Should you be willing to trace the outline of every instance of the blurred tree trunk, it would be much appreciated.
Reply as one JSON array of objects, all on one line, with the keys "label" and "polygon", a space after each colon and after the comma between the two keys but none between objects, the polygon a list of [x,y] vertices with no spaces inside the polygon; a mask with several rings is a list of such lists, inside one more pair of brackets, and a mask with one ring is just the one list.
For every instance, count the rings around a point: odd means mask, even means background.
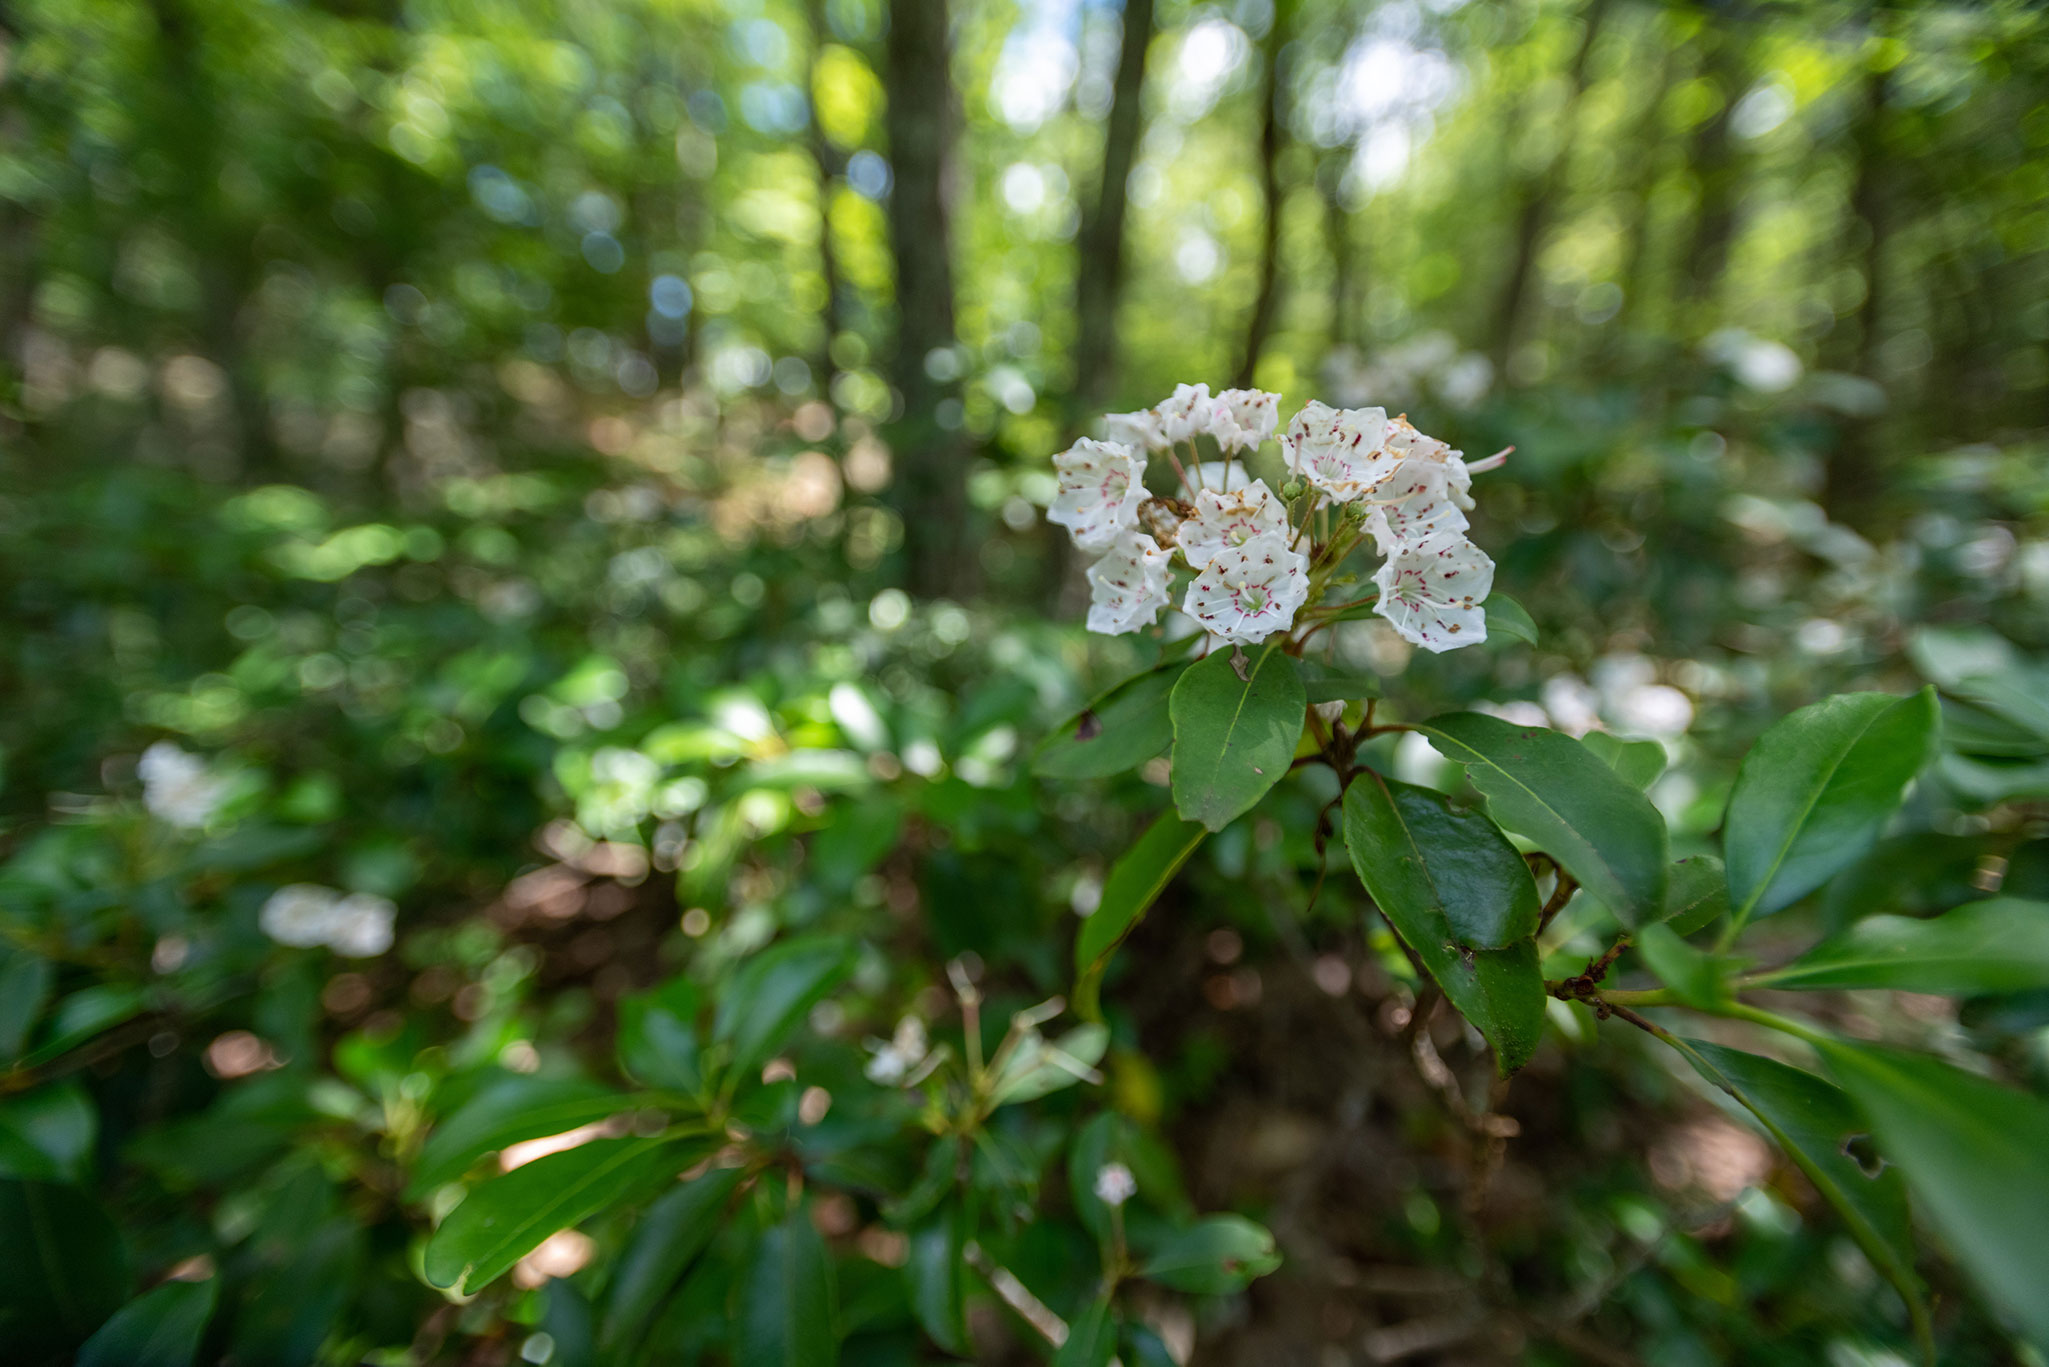
[{"label": "blurred tree trunk", "polygon": [[[954,137],[954,96],[949,67],[949,18],[946,0],[889,0],[886,46],[887,129],[893,177],[888,213],[899,321],[890,377],[904,407],[890,430],[895,468],[893,502],[904,523],[906,586],[918,596],[961,595],[969,587],[974,565],[967,553],[966,447],[958,411],[957,363],[940,362],[933,354],[951,352],[956,343],[946,184]],[[954,413],[941,411],[948,398],[956,401]]]},{"label": "blurred tree trunk", "polygon": [[1731,125],[1734,109],[1748,83],[1749,32],[1744,21],[1732,17],[1710,23],[1703,36],[1708,45],[1701,77],[1713,84],[1720,98],[1719,108],[1694,131],[1687,159],[1698,188],[1694,221],[1683,260],[1683,301],[1709,326],[1717,321],[1715,307],[1738,227],[1737,203],[1743,173],[1731,141]]},{"label": "blurred tree trunk", "polygon": [[[1890,100],[1890,70],[1873,63],[1864,74],[1860,107],[1848,134],[1855,164],[1848,204],[1846,250],[1859,256],[1865,291],[1856,308],[1836,322],[1828,358],[1833,366],[1874,382],[1878,380],[1877,350],[1884,331],[1886,295],[1883,267],[1893,221],[1886,133]],[[1869,510],[1881,487],[1875,417],[1848,417],[1836,444],[1825,459],[1823,505],[1833,519],[1853,521]]]},{"label": "blurred tree trunk", "polygon": [[1363,256],[1356,239],[1354,217],[1343,201],[1343,182],[1357,151],[1356,137],[1324,152],[1316,169],[1316,183],[1322,203],[1325,240],[1333,271],[1331,307],[1327,331],[1328,350],[1364,345],[1363,300],[1359,298]]},{"label": "blurred tree trunk", "polygon": [[1524,179],[1518,188],[1509,269],[1504,277],[1490,323],[1487,344],[1497,372],[1504,375],[1525,315],[1535,264],[1576,143],[1576,115],[1587,85],[1589,61],[1610,9],[1610,0],[1588,0],[1582,17],[1580,38],[1566,71],[1566,96],[1559,111],[1557,143],[1540,171]]},{"label": "blurred tree trunk", "polygon": [[1296,0],[1277,0],[1269,28],[1262,42],[1262,70],[1259,96],[1260,128],[1259,146],[1261,189],[1264,223],[1258,269],[1258,286],[1234,383],[1239,387],[1252,386],[1259,358],[1272,332],[1278,306],[1282,193],[1277,172],[1285,135],[1285,120],[1282,105],[1281,56],[1290,36]]},{"label": "blurred tree trunk", "polygon": [[1142,124],[1142,98],[1146,58],[1155,27],[1153,0],[1126,0],[1122,17],[1122,37],[1106,126],[1100,183],[1094,200],[1085,210],[1077,237],[1073,403],[1069,427],[1076,430],[1091,415],[1105,407],[1115,392],[1117,362],[1116,313],[1125,274],[1125,228],[1128,205],[1128,185]]},{"label": "blurred tree trunk", "polygon": [[1648,299],[1655,277],[1651,252],[1652,202],[1667,156],[1663,110],[1675,83],[1675,65],[1671,46],[1661,26],[1653,28],[1650,38],[1659,53],[1657,72],[1636,119],[1637,139],[1626,161],[1633,171],[1620,192],[1630,211],[1616,277],[1623,294],[1617,312],[1608,323],[1599,349],[1602,368],[1613,374],[1625,362],[1633,331],[1645,325]]},{"label": "blurred tree trunk", "polygon": [[823,0],[805,0],[810,43],[805,93],[811,111],[807,138],[815,170],[818,211],[818,259],[825,296],[819,319],[824,336],[815,364],[822,392],[829,394],[835,367],[832,357],[833,344],[843,328],[840,296],[841,284],[831,222],[831,208],[835,179],[844,171],[843,159],[827,138],[818,114],[817,85],[818,60],[828,39]]}]

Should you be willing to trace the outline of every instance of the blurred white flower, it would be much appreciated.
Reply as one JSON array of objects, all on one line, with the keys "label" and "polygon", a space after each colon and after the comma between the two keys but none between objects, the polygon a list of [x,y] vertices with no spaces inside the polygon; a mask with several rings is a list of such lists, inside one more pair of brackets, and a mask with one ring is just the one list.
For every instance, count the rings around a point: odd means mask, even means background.
[{"label": "blurred white flower", "polygon": [[1190,585],[1182,609],[1210,632],[1228,642],[1253,644],[1289,627],[1308,594],[1307,558],[1289,547],[1284,533],[1269,532],[1219,552]]},{"label": "blurred white flower", "polygon": [[929,1056],[929,1046],[923,1022],[909,1015],[900,1020],[891,1040],[886,1042],[870,1040],[869,1045],[872,1055],[864,1068],[864,1075],[871,1081],[884,1086],[903,1085]]},{"label": "blurred white flower", "polygon": [[319,885],[293,884],[275,891],[258,914],[261,930],[278,943],[294,947],[326,946],[345,957],[366,958],[382,955],[392,947],[397,908],[389,899],[368,893],[345,894]]},{"label": "blurred white flower", "polygon": [[1542,703],[1554,727],[1577,737],[1599,726],[1598,706],[1600,701],[1599,694],[1578,675],[1567,673],[1553,676],[1545,681],[1542,690]]},{"label": "blurred white flower", "polygon": [[144,804],[152,815],[172,826],[189,830],[205,826],[226,796],[226,782],[211,775],[204,760],[169,741],[158,741],[144,750],[136,769],[144,788]]},{"label": "blurred white flower", "polygon": [[1395,472],[1399,460],[1384,448],[1390,425],[1383,408],[1334,409],[1313,400],[1292,419],[1282,443],[1288,465],[1313,485],[1340,502],[1352,502],[1371,494]]},{"label": "blurred white flower", "polygon": [[1374,577],[1381,590],[1375,609],[1408,641],[1436,653],[1481,642],[1486,638],[1485,613],[1480,604],[1491,589],[1495,565],[1477,546],[1459,534],[1441,534],[1397,546]]},{"label": "blurred white flower", "polygon": [[1216,395],[1211,407],[1210,430],[1225,452],[1256,448],[1272,436],[1277,425],[1279,394],[1251,389],[1230,389]]},{"label": "blurred white flower", "polygon": [[1137,1193],[1137,1186],[1134,1176],[1126,1165],[1112,1162],[1101,1167],[1096,1175],[1093,1186],[1094,1193],[1099,1200],[1112,1207],[1120,1207]]},{"label": "blurred white flower", "polygon": [[1191,385],[1178,385],[1170,398],[1158,405],[1154,412],[1158,415],[1162,434],[1169,443],[1184,442],[1209,431],[1213,413],[1211,397],[1207,383]]},{"label": "blurred white flower", "polygon": [[1284,533],[1288,526],[1286,508],[1261,480],[1254,480],[1240,491],[1223,494],[1207,487],[1195,498],[1195,515],[1181,523],[1175,536],[1187,562],[1196,569],[1207,566],[1224,549],[1241,546],[1262,532]]},{"label": "blurred white flower", "polygon": [[1121,532],[1136,526],[1138,506],[1146,499],[1143,459],[1128,445],[1083,439],[1053,459],[1061,485],[1048,513],[1048,521],[1067,527],[1076,545],[1085,551],[1107,550]]},{"label": "blurred white flower", "polygon": [[1159,546],[1151,535],[1129,531],[1116,539],[1105,556],[1085,572],[1091,588],[1091,605],[1086,622],[1089,630],[1103,634],[1125,634],[1156,621],[1159,610],[1169,604],[1168,582],[1172,552]]}]

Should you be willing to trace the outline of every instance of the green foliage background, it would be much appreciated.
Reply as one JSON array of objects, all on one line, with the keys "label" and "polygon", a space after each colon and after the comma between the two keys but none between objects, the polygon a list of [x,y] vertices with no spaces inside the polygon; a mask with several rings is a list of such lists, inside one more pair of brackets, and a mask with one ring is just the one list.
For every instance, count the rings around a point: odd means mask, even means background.
[{"label": "green foliage background", "polygon": [[[254,0],[25,0],[0,11],[0,503],[0,1230],[62,1224],[78,1285],[0,1289],[0,1338],[20,1361],[65,1361],[124,1302],[186,1336],[185,1362],[750,1361],[1040,1361],[1046,1351],[915,1189],[943,1142],[861,1066],[906,1012],[967,1053],[953,963],[978,982],[992,1052],[1012,1012],[1074,988],[1076,912],[1135,893],[1105,875],[1169,802],[1165,766],[1033,774],[1033,748],[1084,702],[1161,657],[1159,641],[1082,634],[1078,567],[1043,518],[1052,453],[1093,420],[1197,379],[1398,409],[1472,453],[1517,447],[1479,486],[1475,530],[1539,638],[1424,658],[1365,621],[1332,632],[1332,666],[1379,678],[1384,713],[1415,722],[1483,700],[1526,722],[1658,741],[1651,793],[1679,858],[1708,854],[1748,746],[1778,716],[1836,691],[1942,689],[1945,745],[1870,854],[1756,930],[1767,963],[1876,913],[1921,917],[1993,895],[2049,901],[2049,408],[2049,21],[2035,5],[1566,3],[953,3],[950,49],[892,63],[890,41],[939,0],[258,3]],[[1241,1211],[1274,1230],[1284,1262],[1272,1276],[1142,1293],[1122,1361],[1379,1361],[1890,1363],[1915,1352],[1907,1313],[1814,1186],[1693,1068],[1561,999],[1512,1085],[1451,1012],[1411,1029],[1420,981],[1320,817],[1337,790],[1307,770],[1198,847],[1117,959],[1092,945],[1109,1035],[1095,1083],[994,1110],[973,1177],[981,1253],[1085,1327],[1107,1222],[1086,1170],[1117,1154],[1139,1174],[1130,1237],[1150,1248],[1206,1212]],[[550,1135],[704,1083],[677,1040],[731,1044],[770,943],[844,945],[846,977],[773,1034],[797,1076],[748,1094],[790,1189],[756,1177],[674,1295],[632,1289],[633,1259],[698,1218],[673,1195],[603,1212],[582,1270],[457,1301],[434,1287],[425,1241],[497,1150],[446,1138],[480,1096]],[[1838,1032],[1946,1053],[2037,1095],[2049,1081],[2044,982],[1969,974],[1949,999],[1860,989],[1825,999]],[[398,946],[374,960],[277,947],[256,926],[274,889],[303,881],[395,900]],[[1923,1246],[1942,1362],[2043,1361],[1970,1279]],[[142,806],[136,756],[162,738],[208,757],[223,800],[200,830],[178,831]],[[1569,978],[1614,940],[1613,915],[1582,896],[1545,933],[1546,977]],[[1478,799],[1434,751],[1389,736],[1366,757],[1398,781]],[[943,110],[942,155],[922,171],[889,145],[891,110]],[[776,1270],[824,1261],[837,1300],[774,1311]],[[943,239],[890,229],[914,179],[943,207]],[[1101,183],[1127,114],[1128,212]],[[1119,77],[1123,29],[1145,32],[1140,86]],[[1681,971],[1627,959],[1642,988]]]}]

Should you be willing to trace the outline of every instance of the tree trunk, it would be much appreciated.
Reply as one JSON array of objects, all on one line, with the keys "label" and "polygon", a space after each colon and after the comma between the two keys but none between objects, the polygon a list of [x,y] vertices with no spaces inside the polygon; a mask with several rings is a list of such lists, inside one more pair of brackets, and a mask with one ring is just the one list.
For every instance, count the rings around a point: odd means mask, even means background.
[{"label": "tree trunk", "polygon": [[1331,310],[1327,326],[1327,349],[1334,351],[1343,347],[1359,348],[1364,342],[1363,301],[1358,298],[1362,254],[1355,239],[1353,217],[1343,201],[1343,181],[1357,151],[1357,140],[1347,141],[1325,153],[1317,168],[1316,181],[1322,204],[1326,247],[1332,266]]},{"label": "tree trunk", "polygon": [[1488,334],[1490,354],[1498,372],[1505,372],[1521,328],[1536,262],[1575,142],[1575,119],[1585,89],[1590,58],[1610,8],[1609,0],[1587,0],[1579,42],[1567,70],[1567,95],[1558,116],[1559,142],[1541,171],[1523,182],[1519,191],[1510,263],[1495,304]]},{"label": "tree trunk", "polygon": [[1142,125],[1141,101],[1147,52],[1154,33],[1154,0],[1126,0],[1117,70],[1106,125],[1101,175],[1095,199],[1085,212],[1077,236],[1073,404],[1070,426],[1075,428],[1107,404],[1116,389],[1116,312],[1125,273],[1125,227],[1128,204],[1128,184]]},{"label": "tree trunk", "polygon": [[921,597],[963,593],[974,568],[966,553],[966,444],[961,432],[954,367],[928,364],[928,359],[955,346],[955,317],[945,185],[952,152],[954,115],[949,63],[949,20],[946,0],[890,0],[886,46],[887,128],[894,180],[888,211],[899,318],[896,351],[889,371],[903,407],[891,430],[895,472],[893,502],[904,523],[906,587]]},{"label": "tree trunk", "polygon": [[1282,193],[1278,178],[1278,163],[1285,135],[1281,90],[1280,55],[1288,40],[1294,9],[1293,0],[1279,0],[1262,47],[1263,64],[1260,91],[1260,130],[1259,149],[1264,220],[1257,289],[1235,382],[1238,387],[1252,386],[1259,358],[1272,332],[1278,306]]},{"label": "tree trunk", "polygon": [[[1837,322],[1832,352],[1836,365],[1866,379],[1877,381],[1877,349],[1882,337],[1886,296],[1883,267],[1892,221],[1885,128],[1891,91],[1888,71],[1873,66],[1865,74],[1863,106],[1850,133],[1855,161],[1854,177],[1847,208],[1848,246],[1859,251],[1865,290],[1857,309]],[[1876,422],[1870,417],[1850,417],[1824,463],[1824,506],[1834,520],[1854,521],[1868,510],[1885,483],[1877,468]]]},{"label": "tree trunk", "polygon": [[1699,187],[1694,223],[1684,260],[1684,300],[1707,324],[1714,321],[1714,307],[1726,269],[1737,230],[1737,197],[1741,176],[1730,138],[1733,109],[1747,83],[1747,33],[1731,18],[1709,29],[1710,44],[1702,76],[1714,84],[1723,99],[1718,110],[1695,131],[1688,158]]}]

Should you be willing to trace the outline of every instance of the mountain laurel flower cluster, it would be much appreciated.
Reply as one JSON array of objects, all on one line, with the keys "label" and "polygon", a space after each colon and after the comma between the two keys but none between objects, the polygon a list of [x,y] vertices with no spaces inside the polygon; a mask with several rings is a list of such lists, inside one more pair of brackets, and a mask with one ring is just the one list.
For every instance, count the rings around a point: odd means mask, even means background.
[{"label": "mountain laurel flower cluster", "polygon": [[[1493,561],[1468,538],[1472,474],[1500,465],[1507,452],[1468,464],[1461,452],[1377,407],[1337,410],[1312,400],[1278,434],[1282,465],[1279,491],[1248,467],[1279,429],[1279,394],[1183,384],[1155,408],[1106,416],[1104,439],[1084,439],[1053,458],[1060,485],[1047,518],[1068,530],[1077,548],[1098,557],[1085,573],[1092,592],[1087,627],[1102,634],[1125,634],[1153,625],[1176,600],[1176,558],[1186,576],[1178,591],[1179,609],[1218,642],[1249,646],[1304,625],[1306,632],[1368,603],[1407,641],[1436,653],[1486,640],[1485,600],[1492,586]],[[1383,562],[1371,576],[1374,594],[1341,604],[1322,603],[1331,587],[1365,580],[1347,561],[1369,539]],[[1153,456],[1172,469],[1173,492],[1154,495],[1145,482]],[[1214,457],[1203,459],[1202,439],[1214,445]]]},{"label": "mountain laurel flower cluster", "polygon": [[393,945],[396,907],[388,898],[366,893],[345,894],[319,885],[293,883],[271,894],[258,914],[260,927],[274,942],[293,947],[325,946],[346,958],[369,958],[384,954]]},{"label": "mountain laurel flower cluster", "polygon": [[137,762],[137,774],[143,785],[145,808],[158,819],[180,830],[196,830],[206,825],[227,794],[227,782],[211,774],[205,760],[168,741],[157,741],[148,747]]}]

